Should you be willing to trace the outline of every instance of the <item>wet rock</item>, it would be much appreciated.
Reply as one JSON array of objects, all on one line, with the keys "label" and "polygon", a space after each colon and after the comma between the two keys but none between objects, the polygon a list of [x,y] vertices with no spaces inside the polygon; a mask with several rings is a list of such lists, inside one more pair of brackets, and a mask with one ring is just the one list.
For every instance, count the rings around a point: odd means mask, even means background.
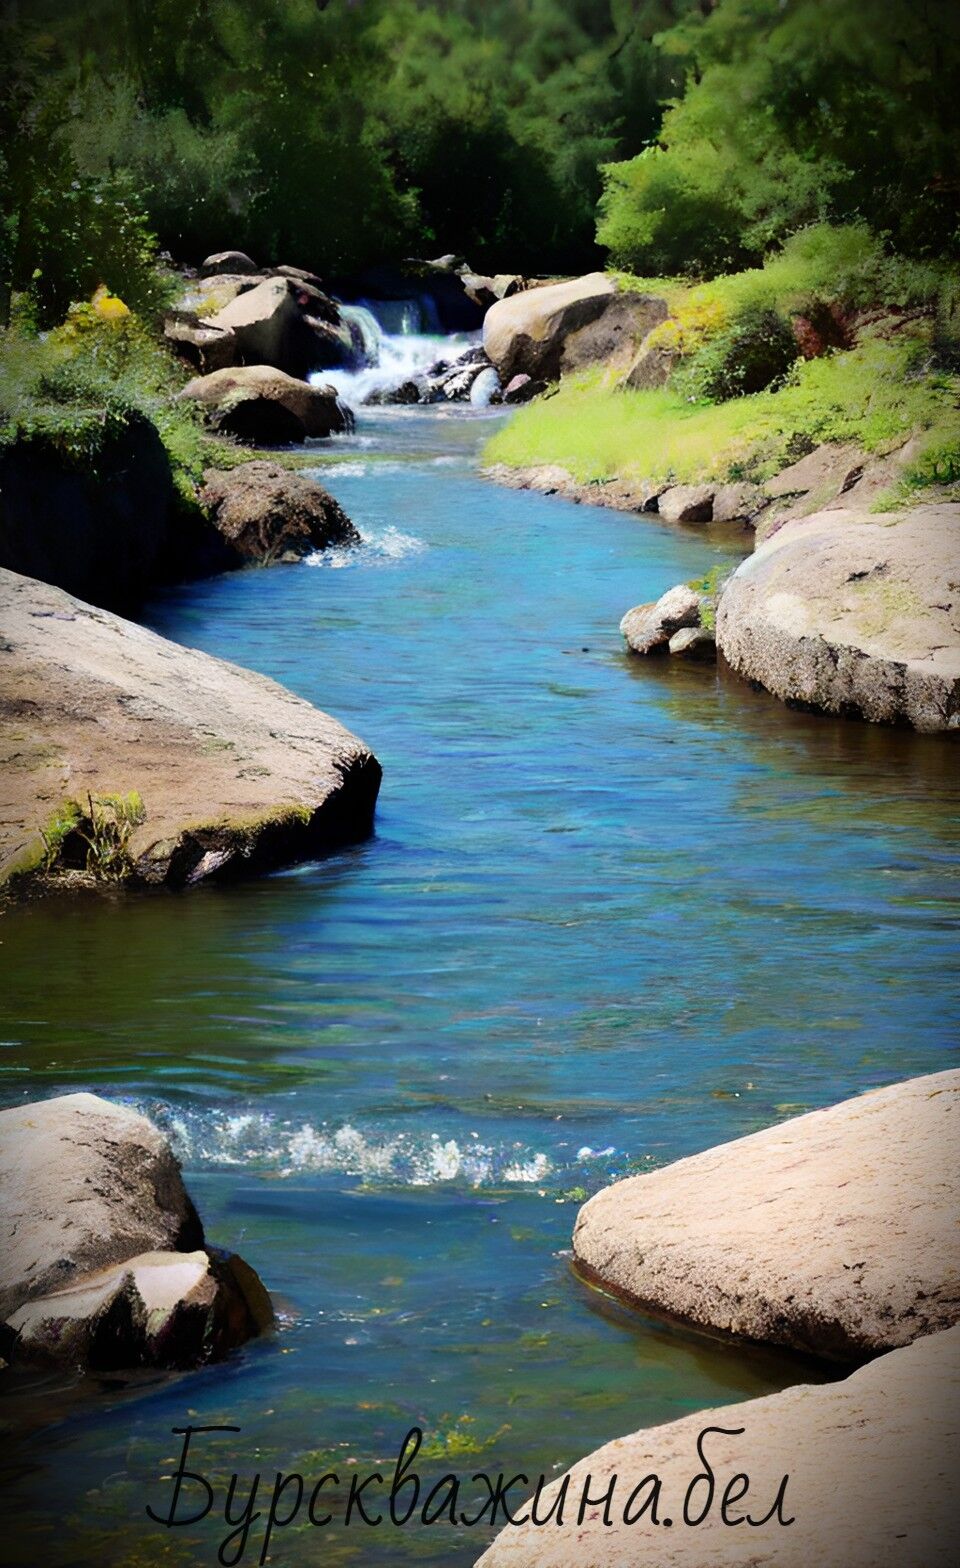
[{"label": "wet rock", "polygon": [[473,380],[469,392],[469,401],[475,406],[487,406],[494,402],[500,402],[500,383],[498,374],[492,365],[481,368]]},{"label": "wet rock", "polygon": [[[954,1328],[883,1356],[840,1382],[796,1386],[777,1394],[701,1412],[609,1442],[545,1488],[536,1510],[541,1523],[506,1526],[476,1568],[665,1568],[875,1568],[932,1568],[952,1562],[960,1521],[953,1475],[956,1464],[956,1412],[960,1389],[960,1329]],[[706,1478],[690,1493],[691,1482],[706,1471],[696,1444],[707,1428],[702,1447],[715,1478],[711,1504],[694,1528],[683,1526],[685,1499],[696,1522],[706,1502]],[[614,1477],[615,1489],[609,1511],[597,1505],[578,1518],[580,1496],[603,1499]],[[529,1509],[518,1488],[510,1497],[510,1509],[521,1519]],[[551,1512],[565,1483],[568,1497],[561,1525]],[[654,1497],[652,1477],[660,1478],[659,1506],[643,1508]],[[784,1476],[788,1477],[781,1511],[774,1508]]]},{"label": "wet rock", "polygon": [[647,654],[666,648],[674,634],[684,628],[696,628],[700,623],[701,603],[699,593],[685,583],[668,590],[657,602],[632,608],[621,620],[620,629],[627,642],[630,651],[639,654]]},{"label": "wet rock", "polygon": [[248,365],[220,371],[191,380],[180,394],[181,398],[198,402],[204,409],[213,427],[242,441],[254,444],[282,444],[301,442],[306,438],[323,438],[349,430],[353,425],[353,415],[332,386],[308,384],[266,365]]},{"label": "wet rock", "polygon": [[586,1275],[622,1297],[704,1328],[842,1360],[858,1360],[955,1324],[960,1314],[955,1223],[960,1197],[960,1070],[914,1079],[796,1118],[642,1176],[619,1182],[595,1195],[580,1211],[574,1233],[574,1257]]},{"label": "wet rock", "polygon": [[518,374],[511,378],[503,393],[503,401],[509,404],[526,403],[547,390],[548,383],[543,380],[536,380],[527,374]]},{"label": "wet rock", "polygon": [[248,1264],[204,1249],[202,1227],[183,1186],[179,1166],[165,1137],[143,1116],[90,1094],[73,1094],[0,1112],[0,1200],[9,1232],[0,1260],[0,1337],[10,1360],[105,1371],[146,1366],[185,1367],[218,1357],[270,1325],[273,1313],[267,1294]]},{"label": "wet rock", "polygon": [[671,655],[693,660],[716,661],[716,644],[714,632],[706,627],[683,627],[671,636],[668,643],[668,650]]},{"label": "wet rock", "polygon": [[254,461],[228,471],[207,471],[199,499],[238,565],[253,561],[269,565],[283,558],[300,557],[332,545],[359,545],[361,537],[337,502],[318,484],[300,474],[288,471],[270,462]]},{"label": "wet rock", "polygon": [[635,346],[666,313],[665,301],[649,296],[620,294],[613,280],[604,274],[596,273],[567,282],[527,289],[499,301],[488,310],[484,322],[484,347],[505,385],[520,372],[537,379],[557,380],[563,371],[632,356]]},{"label": "wet rock", "polygon": [[[3,571],[0,575],[0,613],[5,631],[0,657],[0,883],[42,871],[45,850],[41,830],[71,800],[138,791],[145,813],[126,841],[124,885],[159,883],[180,886],[211,876],[233,876],[305,859],[368,835],[380,779],[380,767],[365,745],[334,720],[265,677],[168,641],[138,626],[30,579]],[[150,1250],[149,1239],[130,1250]]]},{"label": "wet rock", "polygon": [[712,521],[713,511],[714,486],[707,484],[673,486],[661,492],[658,498],[658,512],[665,520],[672,523],[704,523]]},{"label": "wet rock", "polygon": [[717,645],[730,667],[789,703],[884,723],[906,723],[924,732],[960,728],[960,593],[956,592],[960,562],[960,504],[920,505],[902,513],[873,514],[838,508],[788,522],[768,539],[734,572],[721,595],[717,620]]},{"label": "wet rock", "polygon": [[223,252],[211,254],[202,263],[200,269],[201,277],[230,273],[245,274],[257,273],[259,269],[254,261],[242,251],[228,250]]}]

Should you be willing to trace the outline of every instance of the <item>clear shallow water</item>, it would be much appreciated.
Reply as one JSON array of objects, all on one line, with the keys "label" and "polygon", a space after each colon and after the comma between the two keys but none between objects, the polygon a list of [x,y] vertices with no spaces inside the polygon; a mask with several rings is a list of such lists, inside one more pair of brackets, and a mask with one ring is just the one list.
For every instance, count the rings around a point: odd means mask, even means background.
[{"label": "clear shallow water", "polygon": [[[6,1101],[83,1086],[134,1102],[171,1129],[212,1240],[243,1251],[285,1309],[282,1331],[216,1369],[131,1391],[107,1389],[80,1410],[54,1382],[15,1386],[10,1411],[57,1416],[56,1425],[21,1442],[8,1508],[21,1508],[21,1560],[213,1563],[224,1526],[160,1532],[143,1516],[185,1420],[239,1424],[241,1436],[208,1438],[206,1473],[300,1468],[318,1479],[328,1459],[391,1462],[409,1425],[421,1424],[431,1446],[422,1471],[552,1471],[618,1433],[810,1377],[810,1368],[630,1318],[573,1279],[564,1254],[580,1197],[620,1173],[675,1158],[857,1090],[948,1065],[956,1038],[956,750],[939,740],[794,714],[714,671],[626,659],[616,628],[624,609],[708,568],[725,547],[650,521],[492,487],[471,466],[490,417],[398,409],[363,416],[357,436],[317,450],[327,482],[365,534],[363,549],[303,566],[241,573],[171,591],[146,616],[164,634],[267,672],[352,725],[376,750],[386,770],[374,839],[331,860],[230,889],[25,909],[3,923],[0,1086]],[[273,1562],[469,1564],[482,1548],[482,1531],[339,1530],[277,1535]]]}]

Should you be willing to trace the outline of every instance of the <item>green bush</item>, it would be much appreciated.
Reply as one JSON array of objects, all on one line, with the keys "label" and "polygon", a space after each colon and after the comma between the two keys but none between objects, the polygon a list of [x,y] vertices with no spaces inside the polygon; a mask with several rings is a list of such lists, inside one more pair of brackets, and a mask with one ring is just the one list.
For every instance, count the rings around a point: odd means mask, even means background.
[{"label": "green bush", "polygon": [[798,356],[797,344],[789,322],[773,308],[753,305],[741,309],[726,326],[685,362],[673,378],[674,389],[682,397],[713,402],[763,391],[781,381]]}]

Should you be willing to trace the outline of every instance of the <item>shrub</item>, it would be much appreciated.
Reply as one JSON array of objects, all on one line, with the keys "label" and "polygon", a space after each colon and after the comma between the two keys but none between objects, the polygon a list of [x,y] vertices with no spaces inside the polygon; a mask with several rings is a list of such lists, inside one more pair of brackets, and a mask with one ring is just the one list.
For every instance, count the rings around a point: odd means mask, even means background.
[{"label": "shrub", "polygon": [[773,308],[749,305],[740,311],[726,327],[717,333],[677,371],[673,379],[674,389],[684,398],[714,402],[762,391],[781,381],[798,355],[797,343],[788,321]]}]

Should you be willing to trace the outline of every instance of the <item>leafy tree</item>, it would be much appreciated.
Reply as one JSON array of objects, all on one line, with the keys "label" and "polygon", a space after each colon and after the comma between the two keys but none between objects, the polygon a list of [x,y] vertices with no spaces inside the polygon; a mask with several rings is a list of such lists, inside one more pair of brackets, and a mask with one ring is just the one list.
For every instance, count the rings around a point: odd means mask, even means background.
[{"label": "leafy tree", "polygon": [[667,112],[657,141],[629,162],[607,165],[598,236],[618,264],[637,269],[716,273],[744,263],[807,222],[864,218],[908,254],[936,255],[955,247],[959,232],[960,146],[954,81],[960,54],[960,15],[945,0],[723,0],[706,14],[690,13],[662,41],[686,65],[687,91]]}]

